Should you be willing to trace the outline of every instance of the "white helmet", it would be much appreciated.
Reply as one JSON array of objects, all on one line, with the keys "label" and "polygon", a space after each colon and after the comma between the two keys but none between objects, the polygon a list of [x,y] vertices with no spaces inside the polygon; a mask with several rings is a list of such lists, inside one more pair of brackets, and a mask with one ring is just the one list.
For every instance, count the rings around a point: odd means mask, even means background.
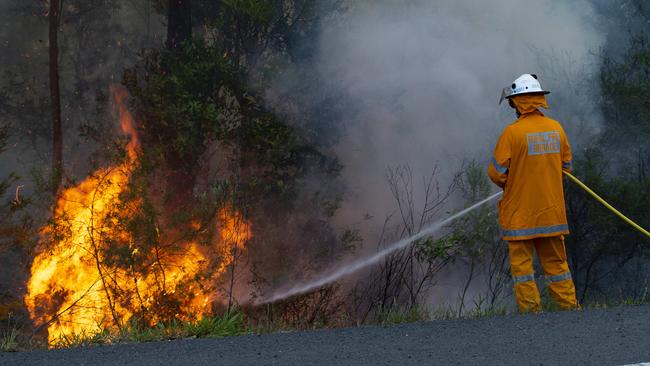
[{"label": "white helmet", "polygon": [[518,95],[536,93],[549,94],[550,92],[542,89],[540,84],[535,74],[523,74],[514,81],[511,86],[503,89],[500,99],[499,104],[505,99]]}]

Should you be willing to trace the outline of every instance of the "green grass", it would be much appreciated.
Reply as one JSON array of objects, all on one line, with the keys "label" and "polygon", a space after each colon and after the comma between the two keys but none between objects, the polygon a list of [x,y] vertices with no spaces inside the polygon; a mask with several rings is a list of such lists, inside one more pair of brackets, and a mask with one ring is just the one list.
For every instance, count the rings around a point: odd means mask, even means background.
[{"label": "green grass", "polygon": [[103,344],[128,343],[136,343],[186,338],[213,338],[245,334],[249,332],[245,324],[245,319],[243,314],[239,312],[231,312],[219,317],[206,316],[194,321],[173,321],[165,323],[159,323],[153,326],[143,326],[135,321],[128,324],[118,331],[114,331],[98,326],[97,331],[66,335],[62,336],[49,346],[56,348],[64,348],[85,347]]},{"label": "green grass", "polygon": [[585,304],[582,304],[584,308],[600,309],[604,309],[619,306],[632,306],[645,305],[650,304],[650,287],[646,286],[640,292],[637,296],[622,296],[619,298],[609,298],[591,301]]},{"label": "green grass", "polygon": [[432,320],[445,320],[458,319],[458,311],[451,306],[449,305],[442,305],[435,309],[432,313]]},{"label": "green grass", "polygon": [[472,303],[474,306],[463,316],[466,318],[477,318],[498,316],[502,316],[506,315],[510,312],[507,307],[502,305],[489,304],[484,298],[480,297]]},{"label": "green grass", "polygon": [[463,306],[462,314],[459,314],[459,309],[448,305],[442,305],[433,310],[420,306],[402,309],[391,308],[384,311],[376,313],[371,322],[375,324],[388,325],[426,321],[437,320],[466,319],[508,315],[510,312],[506,306],[487,304],[481,297],[473,303],[473,307]]},{"label": "green grass", "polygon": [[184,330],[187,335],[195,337],[206,337],[210,338],[231,336],[240,335],[245,333],[244,326],[244,317],[242,313],[236,312],[238,313],[227,314],[221,317],[206,317],[194,322],[188,322],[184,323]]},{"label": "green grass", "polygon": [[19,345],[17,340],[18,334],[18,330],[14,327],[10,328],[0,339],[0,352],[14,352],[18,350]]},{"label": "green grass", "polygon": [[406,323],[410,323],[433,320],[430,311],[426,308],[418,306],[404,309],[392,308],[377,312],[373,317],[374,323],[384,325],[394,325]]},{"label": "green grass", "polygon": [[85,347],[100,344],[105,344],[110,343],[110,334],[108,330],[99,329],[97,332],[86,332],[69,334],[63,335],[52,343],[50,346],[54,348],[62,348]]}]

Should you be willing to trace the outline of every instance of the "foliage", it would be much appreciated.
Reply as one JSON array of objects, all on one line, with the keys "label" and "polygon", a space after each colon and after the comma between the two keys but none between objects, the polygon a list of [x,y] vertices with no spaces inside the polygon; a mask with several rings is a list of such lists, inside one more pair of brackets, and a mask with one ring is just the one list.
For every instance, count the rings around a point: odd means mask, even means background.
[{"label": "foliage", "polygon": [[185,46],[184,52],[154,51],[147,55],[143,61],[145,68],[139,74],[145,77],[139,80],[135,70],[128,70],[125,74],[125,83],[132,97],[132,107],[136,112],[136,118],[140,124],[141,136],[146,152],[153,148],[156,154],[163,154],[165,161],[175,168],[188,167],[195,168],[198,157],[204,152],[209,140],[222,136],[229,127],[217,118],[219,105],[215,103],[222,78],[231,74],[223,71],[227,65],[217,50],[209,48],[203,44],[198,43]]},{"label": "foliage", "polygon": [[432,317],[428,309],[418,306],[414,306],[405,309],[401,309],[397,307],[389,307],[379,311],[370,317],[372,323],[381,324],[379,325],[385,326],[426,321],[430,321]]},{"label": "foliage", "polygon": [[[95,337],[104,338],[103,329],[123,329],[129,321],[137,321],[143,327],[189,317],[194,310],[189,307],[197,292],[227,294],[229,308],[234,305],[233,294],[239,262],[249,261],[235,245],[221,252],[209,247],[220,240],[216,225],[224,221],[218,214],[224,210],[236,212],[245,220],[253,218],[256,242],[259,247],[280,253],[275,244],[289,241],[287,231],[294,230],[298,235],[289,244],[298,248],[305,238],[310,238],[310,247],[301,249],[324,263],[338,254],[339,239],[327,222],[338,206],[339,199],[322,187],[336,179],[340,167],[332,153],[323,153],[316,141],[265,106],[262,90],[253,88],[249,82],[254,71],[244,55],[235,56],[224,40],[197,37],[172,50],[158,49],[144,51],[134,66],[124,72],[123,82],[130,94],[129,109],[135,113],[136,127],[141,146],[135,159],[126,154],[123,140],[106,133],[104,125],[85,125],[81,133],[102,143],[101,166],[113,164],[115,168],[100,168],[82,185],[93,192],[88,202],[80,203],[74,198],[68,204],[90,212],[92,219],[83,229],[91,234],[87,249],[96,268],[108,311],[99,333],[70,335],[61,342],[75,344]],[[248,30],[233,35],[269,34],[268,11],[258,12],[255,2],[224,2],[226,13],[219,13],[207,28],[214,32],[226,26],[219,20],[234,21],[228,14],[246,17]],[[58,212],[46,228],[42,243],[43,254],[60,243],[77,241],[78,230],[72,230],[76,213]],[[183,258],[190,258],[194,249],[208,253],[213,261],[197,260],[201,270],[170,287],[169,275]],[[122,169],[127,177],[110,199],[99,204],[96,198],[116,190],[114,171]],[[351,248],[357,240],[353,231],[347,231],[340,239],[342,247]],[[45,323],[66,314],[36,314]],[[45,300],[54,302],[38,308],[50,309],[70,296]],[[308,179],[321,179],[321,187],[305,189]],[[202,332],[216,324],[200,323],[193,331]],[[253,272],[253,282],[269,273]],[[263,251],[255,250],[256,256],[269,262]],[[145,297],[138,284],[147,283]],[[108,102],[109,98],[98,94],[98,100]],[[227,273],[229,283],[217,275]],[[293,227],[278,231],[291,222]],[[307,202],[295,204],[299,197]],[[265,228],[277,231],[272,236]]]},{"label": "foliage", "polygon": [[[645,238],[579,188],[571,184],[565,184],[565,193],[569,223],[572,234],[567,237],[567,249],[579,297],[583,301],[590,297],[595,301],[615,295],[621,291],[632,296],[639,294],[638,285],[647,280],[647,270],[643,260],[649,253]],[[647,214],[647,208],[650,203],[650,179],[643,165],[631,163],[622,167],[621,174],[614,176],[608,174],[609,168],[603,152],[597,148],[586,149],[584,156],[575,159],[575,175],[615,207],[644,227],[650,227],[650,218]]]},{"label": "foliage", "polygon": [[185,330],[188,335],[195,337],[220,337],[237,335],[242,334],[244,319],[243,314],[238,312],[231,313],[228,313],[221,317],[205,317],[194,322],[189,322],[185,323]]},{"label": "foliage", "polygon": [[397,324],[437,320],[470,319],[489,317],[504,316],[513,312],[507,306],[499,305],[489,304],[484,296],[480,296],[469,304],[461,303],[455,306],[447,304],[442,304],[432,309],[421,306],[405,309],[391,308],[382,313],[378,313],[375,317],[371,317],[370,324],[392,325]]},{"label": "foliage", "polygon": [[12,327],[0,337],[0,352],[14,352],[18,350],[19,345],[17,340],[18,334],[18,330],[14,327]]},{"label": "foliage", "polygon": [[501,305],[496,305],[490,302],[488,298],[483,296],[479,296],[479,297],[473,300],[473,307],[469,308],[464,306],[462,307],[468,309],[465,316],[468,318],[478,318],[487,317],[502,316],[507,315],[509,311],[508,307]]},{"label": "foliage", "polygon": [[[244,85],[246,79],[245,70],[241,68],[219,48],[199,40],[185,44],[181,52],[161,50],[151,52],[144,56],[141,65],[126,71],[124,81],[132,96],[131,107],[135,110],[145,154],[144,160],[153,159],[173,170],[184,170],[193,175],[201,169],[201,158],[210,145],[217,143],[231,149],[232,169],[248,169],[257,172],[245,182],[251,190],[246,193],[290,192],[299,177],[305,173],[308,164],[314,163],[334,175],[339,169],[336,161],[320,153],[315,146],[301,139],[297,130],[275,116],[263,106],[262,99]],[[185,184],[191,189],[192,179]]]},{"label": "foliage", "polygon": [[601,86],[603,93],[603,111],[606,123],[607,144],[620,144],[633,139],[639,142],[647,149],[650,138],[650,91],[650,80],[647,76],[650,72],[650,42],[646,36],[640,35],[633,39],[626,53],[619,59],[605,55],[600,75]]},{"label": "foliage", "polygon": [[[10,247],[14,244],[25,244],[29,241],[27,237],[29,233],[31,222],[28,216],[19,217],[20,212],[26,208],[29,204],[30,200],[21,194],[21,188],[15,187],[15,183],[19,180],[19,176],[14,173],[10,173],[4,177],[0,177],[0,197],[4,202],[0,206],[0,253],[6,248]],[[0,125],[0,153],[3,153],[7,148],[10,135],[10,124],[4,123]],[[15,192],[9,192],[9,188],[15,188]]]},{"label": "foliage", "polygon": [[[0,340],[0,350],[5,351],[15,350],[17,333],[15,319],[23,319],[23,304],[20,298],[20,281],[28,270],[26,265],[21,265],[33,246],[34,227],[32,217],[29,212],[31,200],[22,193],[22,188],[19,184],[19,176],[9,172],[7,176],[0,177],[0,256],[6,262],[2,262],[4,275],[13,282],[0,282],[0,323],[8,323],[6,327],[0,324],[0,330],[3,334]],[[10,137],[10,124],[1,123],[0,128],[0,154],[6,151]],[[11,261],[15,261],[12,265],[4,264]]]},{"label": "foliage", "polygon": [[[275,18],[275,22],[289,14],[258,11],[260,6],[277,11],[277,4],[232,1],[218,7],[205,28],[211,33],[204,38],[197,37],[175,50],[155,50],[144,53],[138,63],[124,73],[124,84],[130,92],[130,107],[135,113],[142,144],[141,169],[138,173],[142,190],[135,190],[134,197],[152,196],[150,213],[159,213],[159,236],[164,237],[169,228],[191,232],[192,222],[209,223],[216,209],[225,205],[232,206],[253,223],[254,235],[248,244],[250,257],[242,258],[253,274],[252,284],[258,289],[288,273],[304,273],[295,264],[287,266],[286,255],[299,250],[316,263],[308,265],[312,271],[347,250],[352,250],[358,240],[350,229],[338,237],[328,222],[338,207],[341,192],[336,181],[341,167],[333,154],[321,148],[317,138],[266,106],[264,92],[254,80],[258,65],[250,64],[251,56],[242,54],[253,50],[243,46],[244,41],[236,37],[253,37],[260,46],[269,45],[268,51],[272,53],[268,15]],[[156,196],[147,190],[147,186],[162,185],[165,194]],[[235,277],[235,266],[234,262],[228,273]],[[239,32],[228,31],[236,22]],[[130,225],[134,228],[146,228],[146,225]]]},{"label": "foliage", "polygon": [[[439,273],[453,261],[453,243],[446,241],[438,241],[425,237],[389,255],[375,268],[369,271],[366,278],[359,280],[351,293],[350,312],[362,322],[372,314],[380,314],[396,309],[406,310],[418,307],[428,290],[437,282]],[[397,215],[394,223],[390,215],[385,219],[378,245],[378,251],[398,241],[412,236],[421,231],[439,215],[455,187],[454,183],[444,189],[438,181],[439,169],[436,165],[428,176],[423,177],[421,189],[414,188],[413,172],[407,164],[389,169],[387,176],[388,184],[395,201]]]},{"label": "foliage", "polygon": [[340,285],[335,284],[320,288],[306,294],[298,295],[282,301],[249,310],[249,316],[254,332],[272,332],[280,330],[313,329],[332,327],[349,326],[350,316],[346,313],[345,298],[341,297]]},{"label": "foliage", "polygon": [[415,255],[417,260],[424,262],[433,262],[440,259],[445,260],[451,259],[453,250],[459,245],[460,238],[454,235],[450,235],[443,238],[436,240],[430,237],[428,237],[416,240],[413,244],[415,248]]},{"label": "foliage", "polygon": [[[459,296],[458,316],[462,316],[465,310],[466,295],[470,287],[478,279],[484,282],[478,285],[486,292],[480,294],[473,300],[477,314],[494,311],[507,294],[510,286],[510,279],[507,252],[507,244],[501,240],[497,215],[494,208],[486,205],[477,209],[458,219],[452,224],[450,233],[437,240],[453,249],[454,258],[465,265],[467,269],[467,277]],[[490,193],[490,184],[483,168],[477,161],[473,160],[463,166],[458,183],[459,190],[466,205],[470,205],[487,197]]]},{"label": "foliage", "polygon": [[[648,143],[650,135],[650,81],[647,76],[650,71],[650,45],[646,36],[642,34],[632,38],[625,53],[618,58],[605,52],[600,73],[600,82],[603,95],[602,106],[605,122],[602,140],[597,146],[591,146],[577,155],[576,174],[589,186],[614,206],[644,227],[650,226],[647,208],[650,203],[648,195],[650,187],[650,147]],[[566,188],[567,206],[572,234],[566,241],[580,300],[600,301],[624,293],[633,298],[641,296],[640,286],[648,282],[647,271],[648,246],[645,239],[577,187],[568,184]]]},{"label": "foliage", "polygon": [[328,15],[342,7],[339,2],[316,2],[308,0],[275,1],[253,0],[229,0],[218,3],[211,1],[195,0],[193,5],[202,12],[195,12],[195,21],[200,24],[206,24],[211,33],[209,38],[235,59],[241,66],[245,66],[251,71],[264,73],[273,63],[269,61],[280,56],[288,56],[293,63],[307,59],[313,55],[315,46],[313,41],[317,36],[318,22],[321,17]]},{"label": "foliage", "polygon": [[248,333],[243,313],[235,311],[218,316],[208,316],[193,320],[182,321],[175,319],[165,322],[158,323],[153,326],[143,327],[141,323],[136,321],[131,322],[121,330],[116,332],[112,329],[105,328],[98,324],[97,332],[64,335],[52,346],[56,348],[67,348],[86,347],[103,344],[130,343],[136,343],[186,338],[212,338],[241,335]]},{"label": "foliage", "polygon": [[[313,71],[316,67],[314,58],[318,53],[318,39],[322,21],[345,7],[343,1],[285,0],[280,1],[242,0],[218,1],[192,0],[193,21],[205,31],[205,39],[222,52],[235,67],[246,70],[246,80],[248,88],[265,97],[267,103],[277,113],[287,119],[294,126],[300,126],[301,136],[308,136],[309,141],[323,146],[332,146],[342,134],[342,124],[348,117],[330,106],[350,104],[352,102],[338,92],[332,93],[322,88],[314,91],[314,85],[321,87],[327,84],[320,74]],[[314,97],[321,100],[314,101]]]}]

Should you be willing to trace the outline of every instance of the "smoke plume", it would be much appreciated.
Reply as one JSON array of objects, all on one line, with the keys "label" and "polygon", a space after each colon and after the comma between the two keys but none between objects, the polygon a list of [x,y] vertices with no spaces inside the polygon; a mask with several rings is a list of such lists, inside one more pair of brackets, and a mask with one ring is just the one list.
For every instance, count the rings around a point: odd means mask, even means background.
[{"label": "smoke plume", "polygon": [[[342,133],[335,148],[344,166],[343,174],[349,191],[340,214],[341,222],[351,223],[373,215],[379,224],[393,206],[385,177],[387,166],[410,164],[417,184],[420,175],[428,175],[436,162],[448,173],[459,167],[463,159],[474,158],[486,163],[502,129],[516,118],[507,104],[497,105],[500,90],[522,73],[537,73],[544,88],[551,90],[548,115],[562,122],[574,145],[598,131],[600,117],[595,103],[599,93],[592,80],[599,67],[596,53],[605,39],[597,27],[597,14],[589,1],[564,2],[547,0],[523,3],[515,0],[479,1],[390,1],[350,2],[348,9],[324,20],[319,37],[317,58],[305,67],[318,76],[320,84],[311,86],[312,94],[307,96],[313,104],[323,103],[323,95],[346,102],[338,103],[334,115],[340,116],[339,129]],[[278,80],[274,93],[287,93],[301,81],[295,79],[307,72],[300,70]],[[332,121],[318,121],[328,126]],[[323,129],[324,138],[330,131]]]}]

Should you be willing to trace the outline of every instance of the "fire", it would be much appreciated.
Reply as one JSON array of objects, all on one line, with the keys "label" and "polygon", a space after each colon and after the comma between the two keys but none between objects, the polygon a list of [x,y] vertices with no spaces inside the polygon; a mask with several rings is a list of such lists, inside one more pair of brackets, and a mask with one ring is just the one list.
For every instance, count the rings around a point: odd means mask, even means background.
[{"label": "fire", "polygon": [[228,244],[220,248],[220,255],[222,260],[216,273],[223,273],[232,263],[235,260],[238,253],[242,253],[245,249],[244,244],[252,237],[251,225],[238,213],[232,214],[232,210],[221,210],[219,214],[219,233],[222,242]]},{"label": "fire", "polygon": [[[210,247],[191,241],[175,246],[174,250],[153,245],[137,245],[127,230],[119,230],[119,214],[128,214],[141,203],[137,202],[123,202],[122,195],[127,189],[130,177],[137,164],[140,147],[133,119],[124,104],[126,93],[122,90],[115,90],[115,100],[118,106],[122,130],[131,139],[126,148],[127,156],[126,162],[112,167],[100,169],[78,185],[64,190],[57,201],[51,223],[41,230],[41,252],[34,258],[24,300],[31,317],[38,326],[47,328],[50,345],[65,336],[97,333],[101,328],[118,329],[134,319],[152,324],[164,319],[161,315],[168,311],[167,317],[185,319],[211,313],[214,287],[209,284],[220,277],[245,249],[245,243],[252,237],[251,226],[234,208],[221,209],[215,220],[218,237]],[[121,262],[114,260],[112,255],[122,258]],[[200,225],[193,223],[192,227],[198,230]],[[136,261],[141,266],[136,270]]]}]

